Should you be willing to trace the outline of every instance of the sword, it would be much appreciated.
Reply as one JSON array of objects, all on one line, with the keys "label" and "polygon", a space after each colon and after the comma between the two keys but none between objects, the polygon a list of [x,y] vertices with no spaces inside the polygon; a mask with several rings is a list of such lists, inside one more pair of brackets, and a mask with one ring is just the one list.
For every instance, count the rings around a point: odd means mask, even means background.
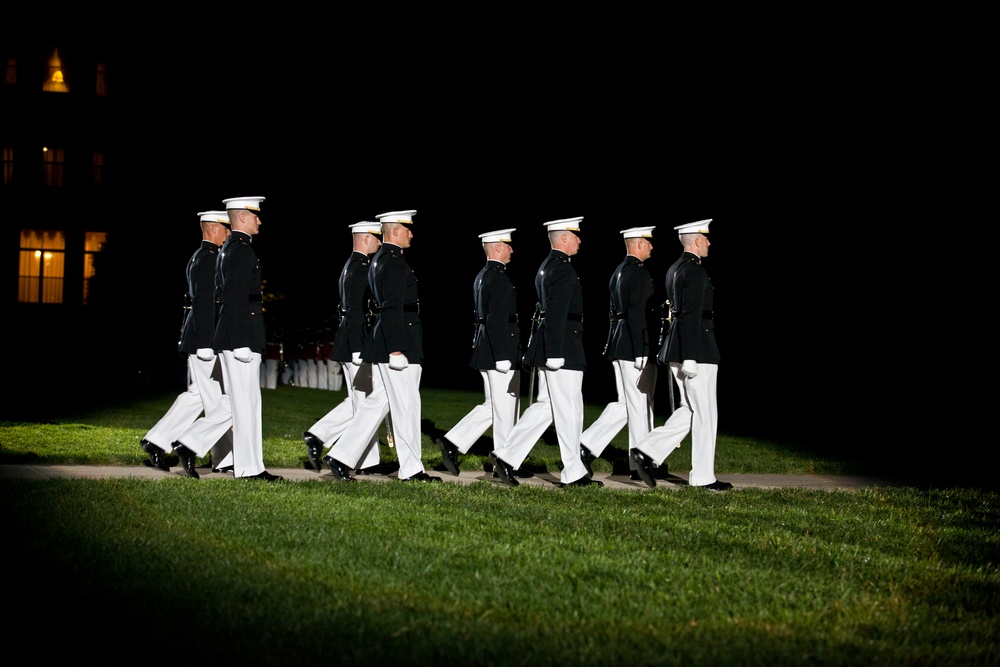
[{"label": "sword", "polygon": [[389,448],[394,448],[394,438],[392,425],[391,414],[387,412],[384,422],[386,433],[386,438],[387,444]]},{"label": "sword", "polygon": [[[530,349],[534,335],[540,322],[542,311],[542,307],[540,302],[536,302],[536,306],[531,320],[532,324],[529,336],[528,345],[528,349]],[[534,393],[535,384],[537,372],[537,367],[533,364],[529,373],[528,406],[532,404]]]},{"label": "sword", "polygon": [[[659,344],[662,354],[667,332],[673,321],[673,311],[671,303],[668,298],[661,307],[661,329],[659,339]],[[671,378],[668,382],[668,397],[670,414],[673,414],[675,407],[674,380],[671,373]],[[665,357],[662,363],[669,364]]]},{"label": "sword", "polygon": [[178,340],[178,345],[180,346],[183,335],[184,328],[187,322],[188,315],[192,309],[192,300],[190,294],[186,292],[183,297],[182,316],[182,323],[179,331]]},{"label": "sword", "polygon": [[613,304],[609,306],[609,327],[607,339],[604,348],[602,352],[602,356],[606,356],[612,340],[616,321],[616,312]]}]

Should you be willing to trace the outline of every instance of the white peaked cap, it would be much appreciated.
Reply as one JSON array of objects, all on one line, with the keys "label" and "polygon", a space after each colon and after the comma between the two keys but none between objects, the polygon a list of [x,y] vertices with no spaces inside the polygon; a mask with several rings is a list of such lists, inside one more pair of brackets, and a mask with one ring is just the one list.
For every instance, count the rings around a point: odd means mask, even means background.
[{"label": "white peaked cap", "polygon": [[580,231],[580,223],[583,219],[582,215],[581,217],[565,218],[544,223],[544,224],[549,232],[556,231],[571,231],[576,232]]},{"label": "white peaked cap", "polygon": [[232,198],[223,200],[227,210],[236,209],[244,209],[256,212],[260,210],[260,203],[266,198],[258,196],[256,197],[246,197]]},{"label": "white peaked cap", "polygon": [[709,224],[713,219],[707,219],[674,227],[679,235],[686,234],[695,234],[699,233],[704,234],[709,234]]},{"label": "white peaked cap", "polygon": [[515,231],[515,227],[514,228],[506,229],[489,232],[479,235],[483,243],[503,242],[510,243],[511,241],[511,232]]},{"label": "white peaked cap", "polygon": [[380,222],[362,221],[353,224],[349,226],[353,233],[370,233],[378,235],[382,233]]},{"label": "white peaked cap", "polygon": [[418,212],[415,210],[405,210],[403,211],[394,211],[380,214],[374,217],[381,223],[396,223],[409,224],[413,223],[412,216]]},{"label": "white peaked cap", "polygon": [[205,211],[197,213],[201,222],[215,222],[229,225],[230,221],[226,211]]},{"label": "white peaked cap", "polygon": [[635,227],[621,231],[621,233],[625,239],[634,238],[652,238],[653,234],[652,233],[655,226],[648,226],[644,227]]}]

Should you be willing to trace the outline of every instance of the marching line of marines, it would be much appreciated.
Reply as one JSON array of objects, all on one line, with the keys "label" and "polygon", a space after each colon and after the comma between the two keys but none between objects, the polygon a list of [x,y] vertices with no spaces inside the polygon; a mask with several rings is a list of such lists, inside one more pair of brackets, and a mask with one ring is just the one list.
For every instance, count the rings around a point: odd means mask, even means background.
[{"label": "marching line of marines", "polygon": [[[535,275],[536,306],[527,346],[522,354],[517,298],[506,269],[512,255],[512,228],[479,234],[487,262],[474,279],[475,331],[470,365],[482,375],[485,399],[442,436],[434,439],[448,473],[459,475],[459,459],[490,428],[495,446],[489,455],[497,482],[513,487],[532,474],[519,468],[547,429],[554,425],[562,462],[559,487],[603,485],[593,478],[592,464],[618,432],[627,426],[630,476],[653,488],[664,461],[690,432],[692,441],[691,485],[724,492],[733,486],[715,478],[714,463],[718,419],[716,394],[719,354],[713,327],[713,287],[701,260],[708,256],[709,219],[674,227],[684,251],[666,273],[665,327],[658,339],[649,317],[655,286],[644,263],[651,256],[653,225],[621,230],[627,253],[609,281],[609,330],[604,355],[613,365],[618,397],[584,430],[583,374],[585,370],[582,286],[570,259],[579,252],[581,216],[544,222],[551,248]],[[260,365],[265,346],[260,267],[250,243],[260,227],[260,197],[225,199],[226,210],[199,213],[203,239],[187,268],[189,304],[178,349],[188,361],[188,388],[140,442],[150,466],[169,471],[168,448],[177,455],[185,475],[198,479],[194,459],[211,453],[212,471],[271,481],[283,479],[263,469]],[[350,225],[354,249],[339,275],[339,321],[329,358],[342,367],[348,396],[303,433],[309,465],[319,472],[329,469],[335,481],[356,482],[356,475],[382,474],[377,430],[384,421],[399,460],[398,480],[440,482],[426,472],[421,459],[421,366],[424,353],[417,280],[403,253],[411,245],[414,210],[393,211]],[[653,397],[659,365],[669,368],[671,414],[664,424],[654,428]],[[520,413],[521,369],[530,373],[528,409]]]}]

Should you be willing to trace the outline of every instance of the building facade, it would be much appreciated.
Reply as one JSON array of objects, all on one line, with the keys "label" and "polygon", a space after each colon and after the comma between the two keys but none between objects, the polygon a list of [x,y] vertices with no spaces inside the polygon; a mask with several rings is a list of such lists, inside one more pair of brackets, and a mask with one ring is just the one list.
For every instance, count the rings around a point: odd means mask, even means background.
[{"label": "building facade", "polygon": [[102,253],[115,236],[125,234],[132,216],[127,214],[130,195],[120,177],[124,173],[127,124],[122,122],[117,104],[114,53],[104,53],[99,45],[43,43],[29,46],[0,44],[0,303],[5,313],[1,343],[9,362],[6,367],[20,380],[43,386],[65,384],[69,349],[78,369],[90,366],[90,350],[107,338],[109,304],[115,291],[109,284],[101,284]]}]

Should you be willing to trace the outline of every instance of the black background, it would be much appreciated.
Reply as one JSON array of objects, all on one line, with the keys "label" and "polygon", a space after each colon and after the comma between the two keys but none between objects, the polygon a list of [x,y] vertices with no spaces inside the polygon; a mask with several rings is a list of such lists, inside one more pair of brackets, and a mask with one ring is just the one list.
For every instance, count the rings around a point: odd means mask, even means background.
[{"label": "black background", "polygon": [[480,377],[468,367],[473,278],[484,261],[478,234],[514,226],[512,275],[525,319],[534,304],[533,275],[548,249],[543,222],[583,215],[581,251],[573,260],[585,288],[588,361],[584,397],[595,404],[615,398],[610,364],[599,355],[606,336],[607,281],[625,253],[619,230],[640,225],[656,225],[650,271],[662,291],[663,273],[681,251],[672,227],[711,217],[711,252],[705,263],[715,287],[717,335],[723,358],[719,378],[720,429],[734,434],[778,436],[802,447],[840,449],[903,465],[914,464],[910,444],[927,438],[941,394],[922,341],[929,323],[926,265],[936,257],[933,215],[917,181],[927,143],[911,139],[925,93],[910,70],[844,59],[841,53],[801,37],[727,39],[703,25],[696,35],[636,18],[585,32],[524,24],[519,30],[373,30],[373,25],[305,25],[278,33],[263,25],[150,41],[132,34],[120,46],[144,54],[116,70],[130,84],[125,119],[148,159],[128,176],[148,197],[129,247],[143,248],[139,278],[169,324],[151,321],[137,334],[147,350],[173,351],[176,296],[185,290],[182,265],[197,244],[196,211],[220,208],[225,197],[265,195],[256,245],[269,291],[284,300],[271,308],[272,329],[328,322],[336,311],[336,278],[351,249],[348,225],[390,210],[417,209],[408,259],[420,281],[427,351],[424,385],[481,389]]}]

